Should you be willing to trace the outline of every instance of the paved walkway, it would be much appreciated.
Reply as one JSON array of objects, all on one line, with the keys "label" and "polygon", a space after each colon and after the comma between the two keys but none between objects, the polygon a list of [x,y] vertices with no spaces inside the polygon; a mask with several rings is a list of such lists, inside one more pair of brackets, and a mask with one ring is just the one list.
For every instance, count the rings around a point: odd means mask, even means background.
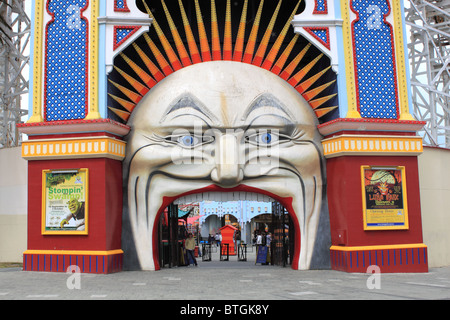
[{"label": "paved walkway", "polygon": [[161,270],[156,272],[144,271],[128,271],[105,275],[88,274],[74,275],[63,273],[25,272],[18,268],[0,269],[0,300],[81,300],[126,300],[130,299],[147,300],[188,300],[192,301],[217,300],[239,300],[243,302],[249,300],[260,303],[269,300],[357,300],[374,299],[378,300],[439,299],[450,299],[450,267],[430,269],[429,273],[399,274],[382,274],[377,277],[367,274],[352,274],[329,270],[297,271],[287,268],[255,264],[254,254],[249,253],[248,262],[240,262],[234,257],[230,257],[230,261],[220,261],[217,254],[213,255],[213,261],[203,263],[199,257],[199,267],[181,267]]}]

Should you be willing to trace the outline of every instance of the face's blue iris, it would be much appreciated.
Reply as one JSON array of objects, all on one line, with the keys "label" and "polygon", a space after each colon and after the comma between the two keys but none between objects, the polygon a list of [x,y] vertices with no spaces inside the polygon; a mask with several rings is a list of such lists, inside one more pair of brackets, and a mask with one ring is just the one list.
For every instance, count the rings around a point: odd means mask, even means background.
[{"label": "face's blue iris", "polygon": [[192,136],[183,136],[182,138],[181,136],[180,142],[185,146],[193,146],[195,141],[194,142],[194,137]]},{"label": "face's blue iris", "polygon": [[264,133],[260,135],[260,142],[266,144],[270,144],[272,140],[272,135],[269,133]]}]

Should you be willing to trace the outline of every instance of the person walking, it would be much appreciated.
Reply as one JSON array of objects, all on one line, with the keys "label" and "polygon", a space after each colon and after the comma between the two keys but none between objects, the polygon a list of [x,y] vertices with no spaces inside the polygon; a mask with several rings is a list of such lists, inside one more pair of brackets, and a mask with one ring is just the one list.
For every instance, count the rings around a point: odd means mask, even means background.
[{"label": "person walking", "polygon": [[196,261],[194,252],[195,250],[195,240],[192,233],[189,233],[188,237],[185,242],[185,248],[187,252],[187,264],[188,266],[191,264],[191,260],[195,266],[198,266]]},{"label": "person walking", "polygon": [[241,239],[241,234],[239,229],[237,229],[234,234],[235,251],[238,251],[239,245],[240,247]]},{"label": "person walking", "polygon": [[215,238],[216,244],[219,248],[220,247],[222,239],[222,236],[220,232],[218,233],[216,233]]},{"label": "person walking", "polygon": [[259,232],[258,231],[256,238],[256,243],[257,247],[261,246],[263,243],[263,237],[261,233]]},{"label": "person walking", "polygon": [[271,246],[272,236],[270,232],[268,234],[267,232],[266,239],[267,253],[267,257],[266,264],[269,264],[271,261],[271,255],[272,251]]},{"label": "person walking", "polygon": [[256,244],[256,253],[258,256],[259,249],[262,245],[262,242],[263,238],[260,232],[258,231],[256,235],[255,246]]}]

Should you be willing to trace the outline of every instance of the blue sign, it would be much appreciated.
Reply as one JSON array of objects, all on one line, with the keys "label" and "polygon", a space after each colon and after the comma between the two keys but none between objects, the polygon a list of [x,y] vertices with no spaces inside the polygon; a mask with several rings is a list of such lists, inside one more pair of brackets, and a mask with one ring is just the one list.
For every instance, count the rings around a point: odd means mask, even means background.
[{"label": "blue sign", "polygon": [[268,248],[267,246],[259,246],[258,248],[256,260],[255,264],[258,263],[265,263],[267,262],[267,258]]}]

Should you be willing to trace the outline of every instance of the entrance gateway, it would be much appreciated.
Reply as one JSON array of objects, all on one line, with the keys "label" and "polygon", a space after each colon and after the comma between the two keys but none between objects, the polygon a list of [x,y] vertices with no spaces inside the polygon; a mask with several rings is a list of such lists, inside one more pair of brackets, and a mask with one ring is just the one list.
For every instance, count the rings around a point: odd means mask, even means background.
[{"label": "entrance gateway", "polygon": [[408,69],[404,51],[402,1],[384,0],[363,1],[313,0],[262,1],[258,0],[227,1],[99,0],[33,0],[35,8],[31,118],[18,129],[29,136],[22,146],[22,155],[28,162],[28,249],[24,254],[24,270],[64,272],[69,265],[77,265],[82,272],[105,273],[134,269],[160,270],[159,222],[166,208],[182,196],[210,193],[254,193],[270,197],[287,209],[295,234],[289,241],[294,244],[291,267],[300,270],[328,267],[349,272],[366,272],[368,265],[377,264],[382,272],[427,272],[427,248],[422,239],[417,156],[422,153],[422,139],[415,134],[424,126],[409,114]]},{"label": "entrance gateway", "polygon": [[[196,257],[202,261],[239,261],[243,264],[267,264],[286,267],[291,265],[295,249],[295,241],[289,239],[295,239],[295,230],[288,213],[280,204],[272,199],[272,202],[258,202],[242,203],[248,201],[231,201],[232,205],[238,203],[238,211],[224,210],[218,213],[214,210],[230,203],[210,201],[206,203],[194,203],[187,206],[173,203],[167,207],[160,219],[158,233],[158,246],[159,264],[161,268],[169,268],[188,265],[194,263],[188,259],[183,245],[190,234],[194,234],[196,241],[196,247],[195,251]],[[260,247],[257,242],[257,234],[265,238],[261,241],[264,251],[257,252]],[[254,212],[252,219],[246,217],[246,208]],[[205,220],[206,207],[214,212]],[[215,236],[221,234],[221,241],[216,241]],[[245,216],[244,221],[237,219],[237,217]],[[179,210],[182,206],[186,210]],[[204,224],[199,223],[200,218]]]}]

